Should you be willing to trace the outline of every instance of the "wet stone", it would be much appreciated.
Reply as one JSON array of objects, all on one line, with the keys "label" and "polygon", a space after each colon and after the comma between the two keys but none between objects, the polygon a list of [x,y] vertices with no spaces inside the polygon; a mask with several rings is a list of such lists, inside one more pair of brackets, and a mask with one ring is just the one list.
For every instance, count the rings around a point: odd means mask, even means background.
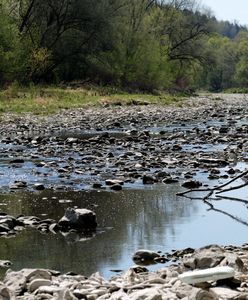
[{"label": "wet stone", "polygon": [[44,190],[45,188],[45,186],[43,184],[39,183],[35,183],[33,186],[34,189],[37,190]]},{"label": "wet stone", "polygon": [[115,185],[111,185],[110,189],[114,191],[121,191],[123,189],[122,185],[118,184],[113,184]]}]

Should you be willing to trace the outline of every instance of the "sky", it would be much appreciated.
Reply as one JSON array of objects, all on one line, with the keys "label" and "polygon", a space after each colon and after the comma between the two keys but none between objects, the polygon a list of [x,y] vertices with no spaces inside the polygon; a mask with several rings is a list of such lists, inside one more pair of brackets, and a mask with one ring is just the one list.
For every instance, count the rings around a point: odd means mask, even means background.
[{"label": "sky", "polygon": [[233,22],[233,21],[237,21],[238,24],[243,25],[248,25],[248,0],[201,0],[200,3],[205,6],[210,7],[213,12],[215,16],[218,20],[225,20]]}]

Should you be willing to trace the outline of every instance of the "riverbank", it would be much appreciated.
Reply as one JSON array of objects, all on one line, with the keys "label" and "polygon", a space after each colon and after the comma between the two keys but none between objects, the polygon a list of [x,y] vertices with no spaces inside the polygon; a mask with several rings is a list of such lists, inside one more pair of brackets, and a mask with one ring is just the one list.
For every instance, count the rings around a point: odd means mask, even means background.
[{"label": "riverbank", "polygon": [[64,86],[38,86],[32,85],[28,87],[19,86],[16,82],[5,89],[0,91],[0,114],[7,113],[14,113],[21,114],[29,112],[38,115],[47,115],[56,113],[62,109],[74,109],[92,107],[97,107],[141,105],[157,104],[164,105],[168,105],[179,102],[183,98],[179,95],[175,96],[162,92],[157,92],[157,94],[148,94],[136,91],[130,92],[113,87],[103,87],[95,85],[91,85],[76,83]]},{"label": "riverbank", "polygon": [[[99,273],[92,274],[90,277],[74,274],[61,274],[53,270],[45,269],[24,269],[17,272],[8,270],[2,283],[0,283],[0,295],[1,299],[12,300],[34,300],[42,299],[65,300],[75,300],[80,299],[95,300],[100,299],[121,300],[123,299],[138,300],[142,299],[147,300],[175,300],[179,299],[192,300],[235,300],[248,299],[248,244],[241,247],[227,246],[229,247],[222,247],[215,245],[210,246],[196,250],[188,248],[174,253],[175,259],[180,259],[179,263],[161,269],[155,272],[147,272],[145,267],[134,266],[122,275],[115,276],[108,280],[104,279]],[[228,266],[234,269],[235,273],[234,277],[215,281],[203,282],[192,285],[184,283],[180,280],[179,275],[185,272],[202,269],[219,267],[220,266]]]}]

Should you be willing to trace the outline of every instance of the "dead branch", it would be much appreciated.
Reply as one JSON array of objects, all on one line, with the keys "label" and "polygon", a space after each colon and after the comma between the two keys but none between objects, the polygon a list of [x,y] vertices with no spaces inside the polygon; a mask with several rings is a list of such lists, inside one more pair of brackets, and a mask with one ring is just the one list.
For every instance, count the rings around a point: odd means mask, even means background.
[{"label": "dead branch", "polygon": [[208,192],[208,194],[202,198],[200,199],[205,200],[206,200],[214,194],[219,194],[230,191],[234,190],[239,189],[248,185],[248,181],[243,184],[236,186],[232,187],[222,190],[221,189],[227,186],[232,183],[248,174],[248,170],[245,170],[245,171],[238,175],[233,178],[227,182],[218,186],[212,188],[196,189],[189,189],[183,192],[177,193],[177,196],[180,196],[192,199],[200,198],[198,197],[192,197],[186,196],[187,194],[195,192]]},{"label": "dead branch", "polygon": [[248,226],[248,222],[245,221],[235,216],[220,209],[215,208],[213,204],[208,202],[206,199],[204,202],[205,203],[210,207],[209,210],[212,210],[220,213],[225,215],[238,222],[246,226]]}]

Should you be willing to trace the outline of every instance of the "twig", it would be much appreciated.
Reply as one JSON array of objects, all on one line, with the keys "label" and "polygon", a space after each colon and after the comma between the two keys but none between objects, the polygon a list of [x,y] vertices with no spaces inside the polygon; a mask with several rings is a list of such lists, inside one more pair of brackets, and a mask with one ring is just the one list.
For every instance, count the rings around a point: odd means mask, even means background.
[{"label": "twig", "polygon": [[218,194],[234,190],[239,189],[248,185],[248,182],[245,183],[237,186],[236,186],[228,188],[227,189],[216,192],[216,194]]},{"label": "twig", "polygon": [[229,200],[233,200],[238,202],[242,202],[243,203],[248,204],[248,200],[243,199],[234,197],[226,196],[216,195],[216,198],[218,198],[213,200],[223,200],[221,199]]},{"label": "twig", "polygon": [[220,189],[226,186],[240,178],[241,178],[246,175],[248,174],[248,170],[247,170],[243,172],[237,176],[233,178],[229,181],[228,182],[217,187],[216,189]]},{"label": "twig", "polygon": [[210,207],[209,210],[213,210],[217,212],[221,213],[227,216],[240,223],[246,226],[248,226],[248,222],[244,221],[241,219],[232,215],[233,214],[230,214],[222,210],[218,209],[215,208],[212,203],[210,203],[206,200],[203,202],[205,203]]},{"label": "twig", "polygon": [[217,195],[218,194],[229,191],[239,189],[248,185],[248,182],[241,185],[235,187],[231,187],[227,189],[223,190],[220,190],[223,188],[237,180],[248,174],[248,170],[246,170],[240,174],[237,176],[236,176],[227,182],[216,187],[211,188],[199,189],[190,189],[183,192],[177,193],[177,196],[181,196],[192,199],[197,199],[194,197],[185,196],[189,193],[196,192],[209,192],[206,196],[201,199],[204,200],[205,200],[212,196],[215,191]]}]

